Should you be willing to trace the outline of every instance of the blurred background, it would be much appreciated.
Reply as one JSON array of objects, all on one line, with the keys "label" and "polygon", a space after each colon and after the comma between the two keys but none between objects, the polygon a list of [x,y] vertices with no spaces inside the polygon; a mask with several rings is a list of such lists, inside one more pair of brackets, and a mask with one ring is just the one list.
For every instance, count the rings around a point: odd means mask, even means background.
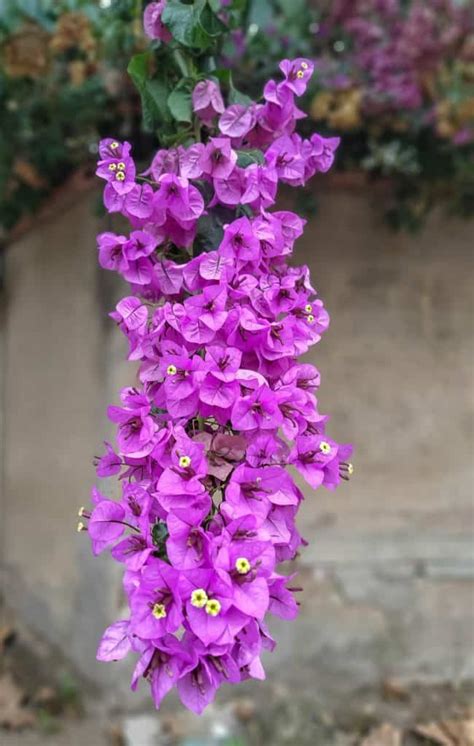
[{"label": "blurred background", "polygon": [[86,503],[95,477],[92,460],[103,439],[111,436],[104,409],[134,377],[121,336],[107,316],[125,287],[97,267],[95,235],[109,226],[93,174],[98,138],[111,135],[132,141],[139,160],[149,161],[154,151],[153,120],[159,115],[153,100],[142,101],[125,70],[132,55],[145,49],[139,0],[2,0],[0,7],[0,356],[1,520],[0,743],[11,744],[242,746],[330,746],[473,745],[471,697],[474,674],[474,599],[472,409],[474,347],[472,333],[474,214],[474,5],[472,0],[255,0],[246,4],[244,28],[234,33],[223,51],[239,90],[253,95],[276,71],[280,58],[303,55],[317,60],[314,83],[301,107],[310,115],[302,128],[343,138],[335,168],[298,195],[282,194],[282,203],[307,215],[308,225],[296,248],[295,263],[306,263],[332,317],[330,332],[308,358],[322,371],[321,410],[331,412],[334,438],[356,443],[355,478],[336,493],[307,493],[298,524],[309,545],[295,563],[304,589],[301,613],[296,622],[271,625],[280,644],[267,661],[268,682],[223,692],[204,719],[186,715],[172,699],[158,716],[150,710],[147,694],[129,695],[127,663],[105,666],[94,659],[101,631],[121,613],[119,570],[107,556],[93,560],[87,540],[75,533],[77,507]]}]

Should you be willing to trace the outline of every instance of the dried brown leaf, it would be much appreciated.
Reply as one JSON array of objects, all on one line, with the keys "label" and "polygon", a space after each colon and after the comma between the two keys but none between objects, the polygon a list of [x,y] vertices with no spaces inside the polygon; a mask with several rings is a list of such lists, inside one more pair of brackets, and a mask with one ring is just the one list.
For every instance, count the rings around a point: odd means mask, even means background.
[{"label": "dried brown leaf", "polygon": [[3,65],[7,74],[13,78],[22,77],[38,78],[46,74],[49,62],[48,57],[48,34],[37,24],[33,22],[27,22],[17,31],[8,38],[3,46]]},{"label": "dried brown leaf", "polygon": [[373,730],[361,743],[360,746],[401,746],[401,739],[402,735],[400,730],[389,724],[385,724]]},{"label": "dried brown leaf", "polygon": [[0,727],[17,730],[34,725],[35,719],[33,713],[23,706],[24,693],[16,684],[8,673],[0,677]]},{"label": "dried brown leaf", "polygon": [[108,729],[107,733],[108,741],[111,746],[126,746],[126,741],[125,736],[122,729],[120,725],[111,725]]},{"label": "dried brown leaf", "polygon": [[46,182],[42,177],[34,165],[24,159],[16,158],[13,169],[16,176],[33,189],[40,189],[46,187]]},{"label": "dried brown leaf", "polygon": [[5,649],[13,644],[15,640],[16,633],[13,627],[9,625],[2,625],[0,628],[0,653],[3,653]]},{"label": "dried brown leaf", "polygon": [[462,740],[463,738],[466,746],[474,746],[474,718],[471,718],[458,721],[447,721],[446,726],[451,734],[457,734],[458,739],[460,739],[460,746],[464,746]]},{"label": "dried brown leaf", "polygon": [[398,680],[394,678],[387,678],[382,685],[382,692],[383,698],[387,701],[408,701],[410,698],[410,693],[406,687]]},{"label": "dried brown leaf", "polygon": [[424,724],[416,726],[413,730],[414,733],[423,737],[437,746],[474,746],[474,719],[468,719],[464,720],[449,720]]},{"label": "dried brown leaf", "polygon": [[247,722],[251,720],[255,717],[256,709],[255,703],[252,699],[248,698],[239,698],[234,704],[234,713],[238,719],[242,722]]},{"label": "dried brown leaf", "polygon": [[413,730],[415,733],[430,741],[438,746],[454,746],[454,743],[452,739],[444,733],[438,723],[429,723],[427,724],[416,726]]}]

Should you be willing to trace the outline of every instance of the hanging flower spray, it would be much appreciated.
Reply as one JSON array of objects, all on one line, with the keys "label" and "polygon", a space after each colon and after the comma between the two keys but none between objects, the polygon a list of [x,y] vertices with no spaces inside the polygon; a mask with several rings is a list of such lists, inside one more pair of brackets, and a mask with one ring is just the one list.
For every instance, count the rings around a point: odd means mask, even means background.
[{"label": "hanging flower spray", "polygon": [[98,648],[98,660],[111,662],[134,652],[138,657],[131,688],[146,678],[156,707],[174,686],[185,706],[200,714],[222,683],[265,677],[260,654],[275,647],[266,625],[268,614],[292,620],[299,611],[291,578],[279,573],[278,564],[293,559],[303,541],[294,525],[302,495],[287,468],[294,467],[312,488],[334,488],[352,473],[351,446],[338,444],[325,433],[326,419],[317,409],[318,370],[297,360],[327,331],[329,317],[310,280],[308,268],[287,263],[305,223],[296,213],[274,209],[279,181],[297,187],[330,168],[338,141],[315,135],[304,141],[294,130],[303,115],[294,101],[304,93],[314,67],[307,59],[282,60],[278,80],[269,80],[257,104],[235,90],[228,71],[218,69],[215,60],[227,28],[238,21],[238,10],[199,0],[190,5],[173,0],[150,4],[145,10],[144,27],[154,50],[132,60],[129,70],[141,93],[147,122],[156,117],[162,146],[143,175],[138,175],[129,143],[110,138],[101,142],[97,175],[106,181],[103,200],[109,212],[125,215],[132,227],[128,236],[107,232],[97,236],[100,266],[118,272],[131,286],[111,315],[129,342],[129,360],[139,361],[139,384],[121,391],[121,406],[109,406],[108,416],[117,425],[116,448],[107,443],[105,453],[97,462],[98,477],[120,476],[122,499],[110,501],[94,487],[92,511],[81,510],[80,530],[87,528],[95,555],[107,549],[124,567],[124,586],[130,613],[107,629]]}]

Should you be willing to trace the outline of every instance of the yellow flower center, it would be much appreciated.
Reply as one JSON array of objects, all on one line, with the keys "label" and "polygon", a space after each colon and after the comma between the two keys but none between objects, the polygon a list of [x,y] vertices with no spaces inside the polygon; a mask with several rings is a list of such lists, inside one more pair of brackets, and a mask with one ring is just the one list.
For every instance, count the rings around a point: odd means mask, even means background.
[{"label": "yellow flower center", "polygon": [[323,454],[328,455],[331,451],[331,447],[327,442],[323,441],[320,444],[320,450]]},{"label": "yellow flower center", "polygon": [[352,463],[348,463],[348,467],[347,470],[349,475],[351,476],[354,472],[354,467]]},{"label": "yellow flower center", "polygon": [[77,526],[77,531],[78,533],[82,532],[85,528],[85,526],[83,522],[79,522]]},{"label": "yellow flower center", "polygon": [[78,516],[81,517],[83,516],[85,511],[85,507],[83,506],[79,509],[78,514]]},{"label": "yellow flower center", "polygon": [[186,469],[187,468],[191,465],[191,458],[188,456],[181,456],[179,460],[179,464],[180,468]]},{"label": "yellow flower center", "polygon": [[244,575],[248,574],[251,568],[250,562],[247,558],[241,557],[236,560],[235,567],[236,569],[239,574]]},{"label": "yellow flower center", "polygon": [[117,164],[115,163],[110,163],[108,167],[109,170],[112,171],[116,171],[117,169]]},{"label": "yellow flower center", "polygon": [[126,177],[124,172],[123,171],[119,171],[116,175],[116,180],[120,181],[124,181]]},{"label": "yellow flower center", "polygon": [[206,604],[205,608],[207,614],[213,617],[217,617],[221,610],[221,606],[220,602],[216,599],[209,599]]},{"label": "yellow flower center", "polygon": [[299,70],[297,73],[297,77],[300,79],[302,79],[304,76],[304,72],[303,70]]},{"label": "yellow flower center", "polygon": [[124,162],[120,162],[117,164],[117,168],[122,171],[124,171],[126,168],[126,164]]},{"label": "yellow flower center", "polygon": [[111,143],[110,147],[115,150],[116,149],[119,147],[119,143],[116,141],[115,141]]},{"label": "yellow flower center", "polygon": [[305,307],[305,312],[307,313],[311,313],[312,311],[312,306],[311,304],[307,304]]},{"label": "yellow flower center", "polygon": [[315,315],[310,314],[307,316],[307,320],[309,324],[313,323],[315,319],[314,316]]},{"label": "yellow flower center", "polygon": [[191,605],[197,608],[204,608],[208,601],[208,597],[206,591],[203,589],[197,589],[192,592],[191,599]]},{"label": "yellow flower center", "polygon": [[307,70],[308,68],[308,63],[304,62],[301,63],[301,67],[303,70]]},{"label": "yellow flower center", "polygon": [[177,370],[176,366],[171,364],[172,365],[169,365],[167,369],[167,373],[169,376],[173,376],[177,374]]},{"label": "yellow flower center", "polygon": [[164,605],[159,603],[155,603],[152,610],[152,615],[153,615],[155,619],[162,619],[166,617],[167,616],[166,609]]}]

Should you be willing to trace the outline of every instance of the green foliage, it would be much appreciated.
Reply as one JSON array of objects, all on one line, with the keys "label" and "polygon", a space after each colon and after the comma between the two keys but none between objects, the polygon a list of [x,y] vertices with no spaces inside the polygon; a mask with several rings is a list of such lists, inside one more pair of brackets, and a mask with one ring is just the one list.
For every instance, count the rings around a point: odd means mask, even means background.
[{"label": "green foliage", "polygon": [[226,68],[224,69],[219,69],[213,70],[213,76],[217,78],[222,86],[228,91],[228,99],[230,104],[238,104],[246,106],[252,104],[252,98],[236,88],[234,83],[232,71]]},{"label": "green foliage", "polygon": [[152,530],[152,538],[153,544],[157,547],[161,549],[164,545],[168,536],[168,530],[165,522],[158,522],[153,525]]},{"label": "green foliage", "polygon": [[[230,28],[241,27],[245,3],[241,0],[236,0],[228,10],[229,27],[216,15],[220,7],[220,0],[196,0],[189,2],[178,0],[168,0],[161,19],[172,35],[172,40],[165,44],[157,43],[151,52],[137,54],[129,64],[128,71],[141,97],[144,123],[146,129],[154,133],[159,144],[167,147],[182,144],[199,135],[201,124],[192,112],[192,92],[197,82],[208,75],[212,75],[219,79],[227,93],[229,103],[249,104],[250,99],[235,87],[230,70],[216,70],[215,60],[221,56],[226,36]],[[203,237],[202,246],[208,245],[207,240]],[[249,163],[254,161],[255,156],[250,156]]]},{"label": "green foliage", "polygon": [[151,532],[153,544],[157,548],[154,552],[154,556],[166,559],[167,555],[166,545],[166,541],[168,537],[168,530],[166,524],[162,522],[158,522],[153,525]]},{"label": "green foliage", "polygon": [[253,164],[258,164],[260,165],[264,163],[264,155],[261,150],[255,149],[250,150],[242,151],[237,150],[238,157],[237,161],[237,165],[243,168]]},{"label": "green foliage", "polygon": [[[443,204],[450,213],[467,217],[474,216],[474,143],[459,146],[447,137],[436,136],[430,116],[421,111],[402,112],[399,117],[369,116],[364,112],[358,125],[345,127],[342,119],[320,116],[301,125],[308,135],[316,129],[324,135],[340,135],[342,140],[335,167],[340,170],[365,170],[370,180],[385,179],[393,186],[387,202],[380,205],[392,227],[412,231],[421,228],[433,205]],[[237,87],[256,96],[264,81],[273,76],[280,59],[304,56],[320,61],[301,109],[309,113],[317,95],[332,90],[330,80],[338,75],[354,82],[354,72],[343,51],[351,49],[352,39],[337,24],[329,31],[327,22],[332,3],[309,3],[304,0],[249,0],[244,16],[245,50],[238,44],[226,42],[225,53],[235,63],[230,65]],[[437,83],[436,94],[441,102],[456,106],[474,100],[474,81],[461,73],[457,59],[446,68],[440,65],[441,76]],[[226,70],[217,74],[221,80],[232,80],[232,72]],[[406,0],[406,12],[412,6],[412,0]],[[326,34],[319,33],[322,24],[326,24]],[[308,213],[313,210],[308,198]]]},{"label": "green foliage", "polygon": [[145,52],[134,56],[129,63],[127,70],[137,89],[140,94],[141,98],[143,121],[147,129],[151,131],[160,123],[166,123],[170,121],[171,114],[169,106],[168,95],[169,91],[164,79],[151,79],[149,71],[154,58],[152,52]]},{"label": "green foliage", "polygon": [[[170,43],[154,42],[149,52],[142,30],[142,9],[146,3],[139,0],[114,0],[106,9],[96,0],[1,0],[0,5],[0,230],[7,231],[25,214],[36,211],[47,194],[64,181],[75,168],[86,165],[91,171],[99,138],[116,134],[131,141],[139,158],[141,143],[147,142],[147,155],[154,146],[172,147],[199,138],[201,125],[192,114],[192,91],[198,80],[211,76],[218,80],[228,103],[247,105],[261,94],[262,83],[276,74],[278,63],[283,57],[333,55],[335,40],[350,46],[348,35],[327,38],[315,33],[324,16],[323,5],[302,0],[234,0],[221,12],[221,0],[169,0],[162,18],[173,37]],[[397,122],[364,118],[358,126],[346,129],[323,116],[301,124],[307,135],[317,130],[324,134],[343,136],[336,167],[342,170],[364,169],[371,178],[389,179],[393,186],[389,204],[385,205],[389,222],[393,227],[414,230],[421,226],[432,205],[444,203],[451,214],[474,215],[474,145],[454,146],[450,140],[437,137],[424,119],[413,114]],[[72,44],[53,49],[62,25],[69,13],[79,13],[89,35],[87,45],[78,38]],[[440,94],[449,105],[457,106],[474,93],[474,82],[469,89],[456,66]],[[216,241],[223,225],[217,219],[200,221],[198,238],[199,250],[204,251]],[[316,95],[325,92],[324,81],[317,66],[313,84],[300,108],[311,111]],[[260,151],[239,151],[238,164],[243,167],[262,161]],[[305,197],[308,213],[315,209],[310,194]],[[338,70],[351,75],[341,56]]]},{"label": "green foliage", "polygon": [[176,41],[186,47],[192,48],[203,52],[213,47],[216,41],[227,28],[218,17],[207,0],[196,0],[192,3],[186,3],[179,0],[168,0],[167,5],[163,13],[162,20],[169,30]]},{"label": "green foliage", "polygon": [[[110,8],[102,8],[93,0],[4,0],[0,4],[0,230],[7,231],[24,215],[37,210],[45,196],[63,181],[75,168],[92,160],[98,139],[117,129],[131,133],[135,95],[133,88],[120,80],[131,52],[142,44],[142,38],[135,25],[137,6],[136,0],[115,0]],[[68,40],[67,31],[61,25],[70,16],[74,27],[85,27],[76,39]],[[155,90],[155,98],[161,101]]]},{"label": "green foliage", "polygon": [[191,123],[193,115],[192,108],[192,92],[190,88],[186,89],[179,85],[172,91],[167,100],[169,110],[174,119],[178,122],[184,122]]},{"label": "green foliage", "polygon": [[258,0],[258,2],[251,1],[248,17],[248,22],[249,26],[264,28],[272,23],[274,16],[274,8],[271,0]]},{"label": "green foliage", "polygon": [[194,255],[196,256],[204,252],[213,251],[221,242],[223,238],[224,232],[223,226],[232,219],[232,212],[223,207],[218,207],[207,215],[203,215],[198,222],[197,234],[194,245]]}]

